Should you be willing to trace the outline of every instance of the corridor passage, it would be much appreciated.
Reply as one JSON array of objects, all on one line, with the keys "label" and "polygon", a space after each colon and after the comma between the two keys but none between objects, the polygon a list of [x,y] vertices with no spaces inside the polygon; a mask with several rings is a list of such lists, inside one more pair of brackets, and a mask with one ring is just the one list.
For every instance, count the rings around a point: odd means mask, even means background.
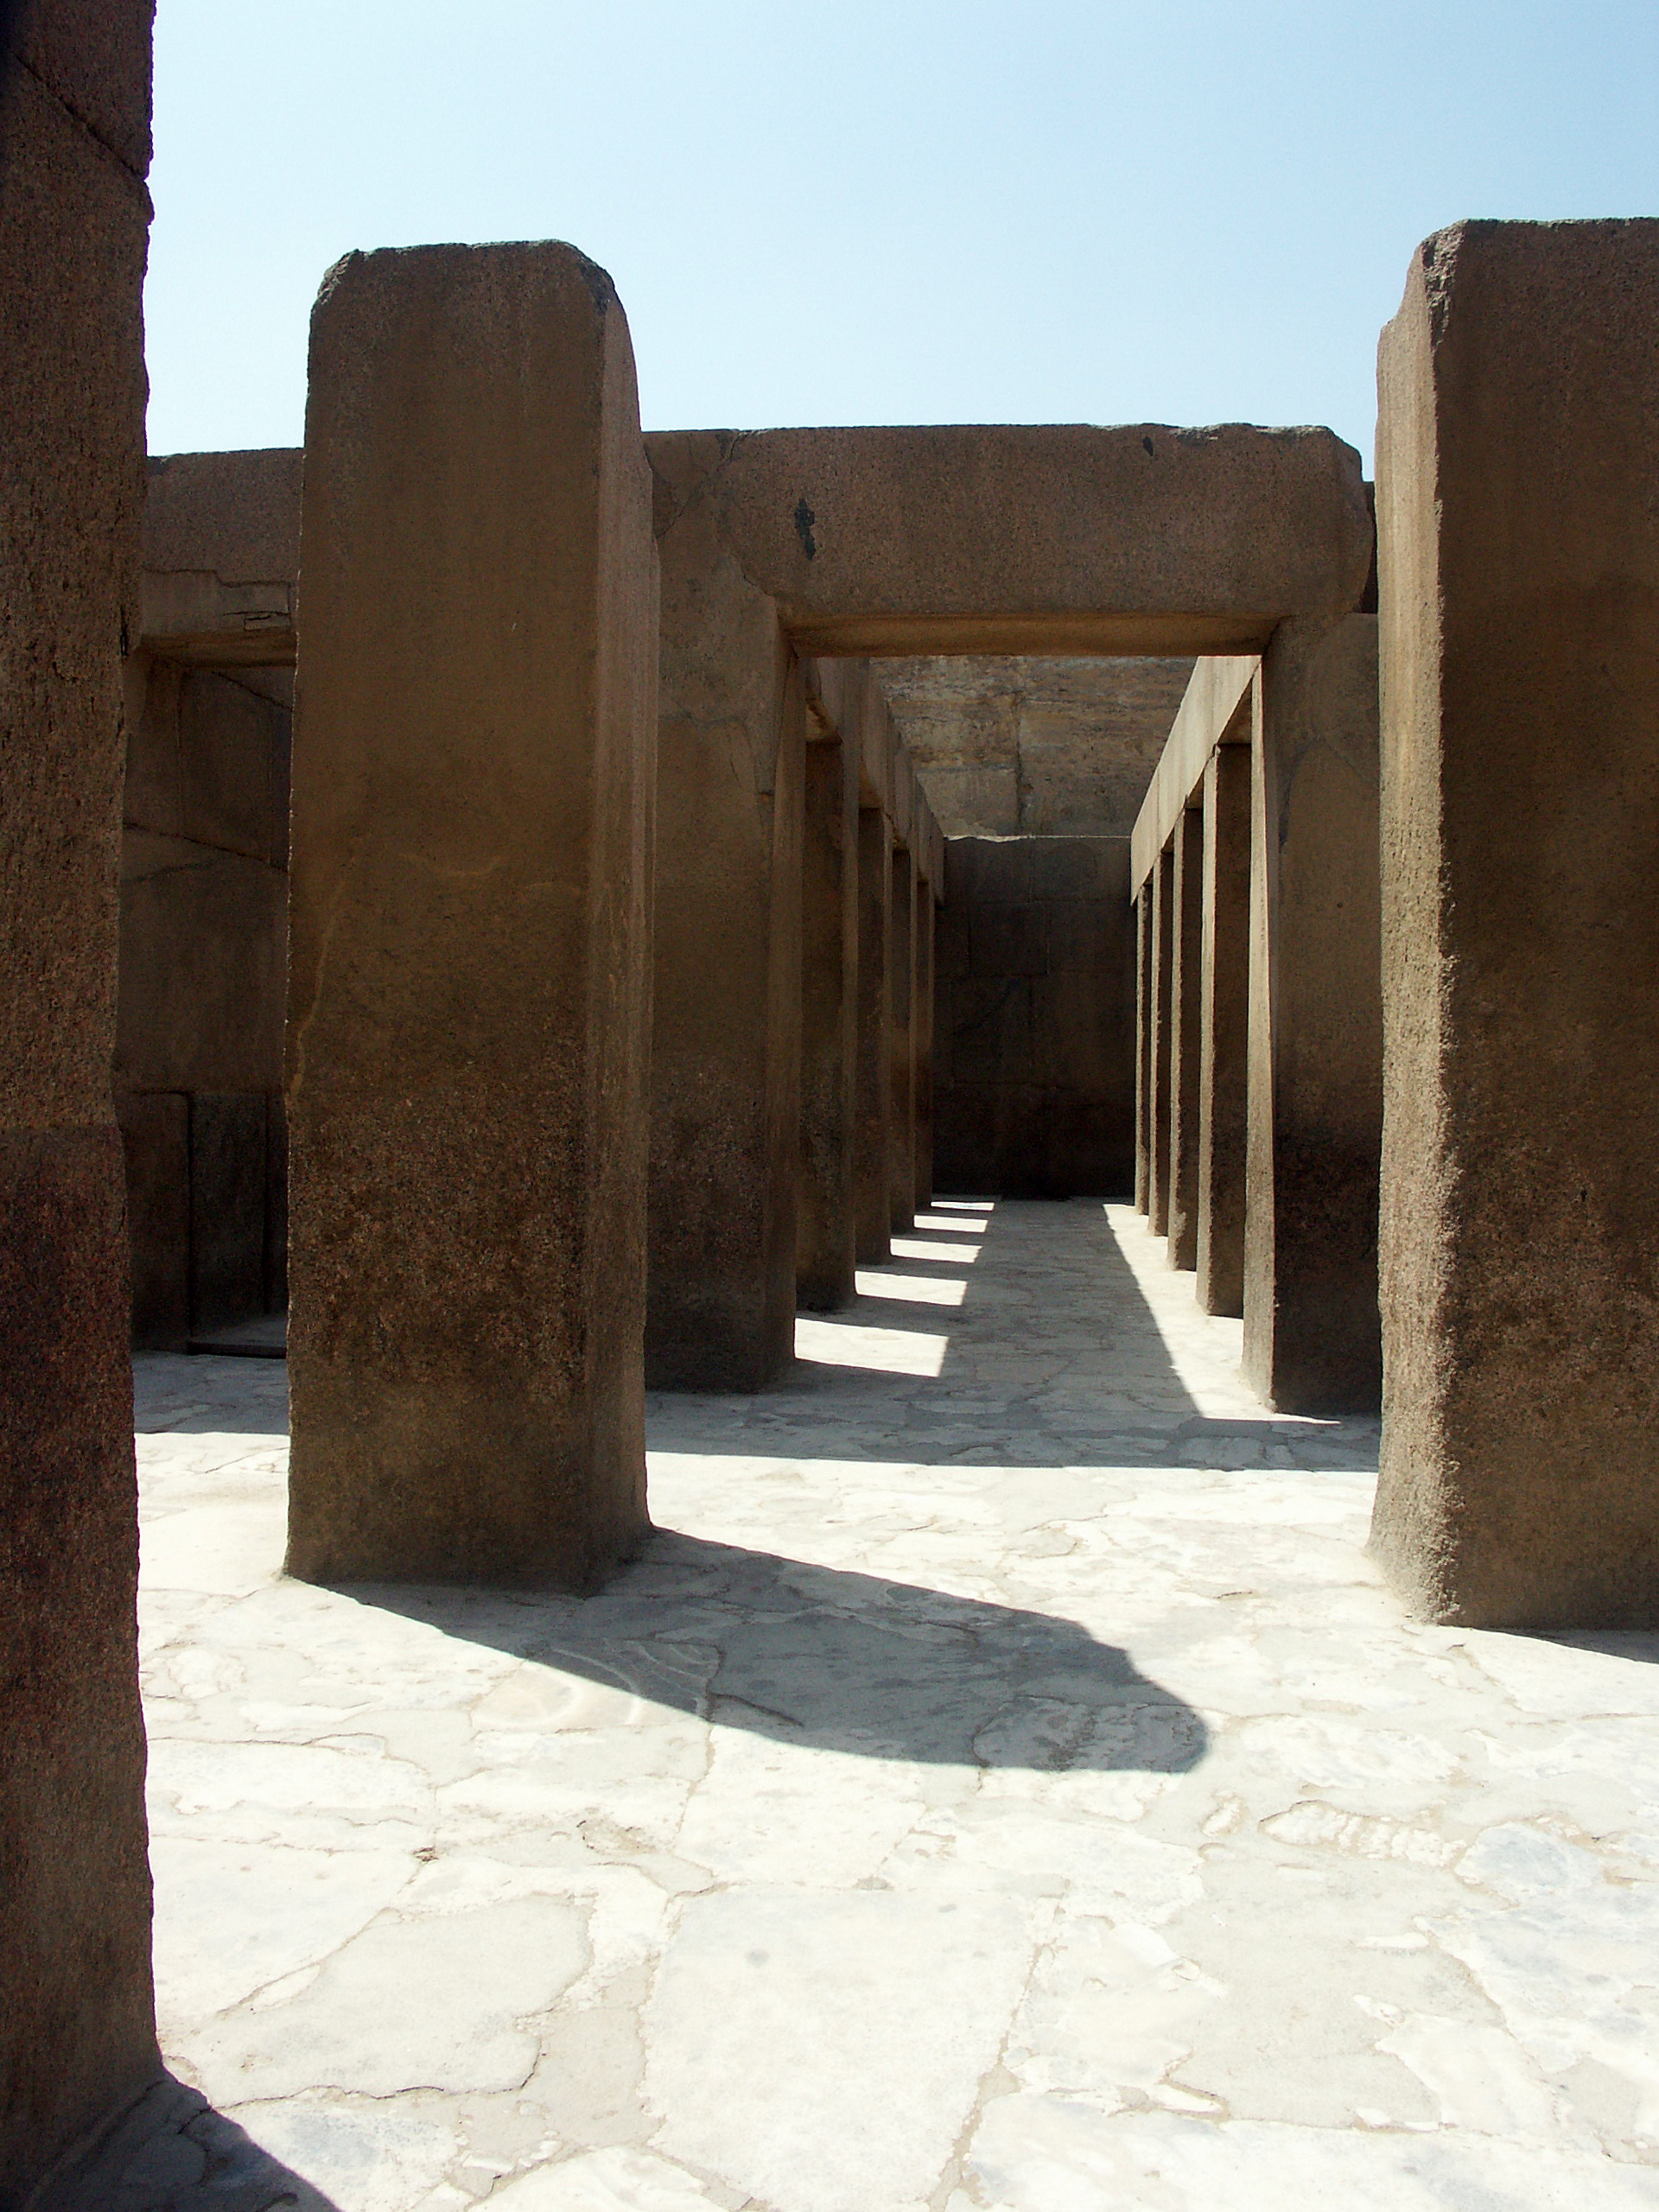
[{"label": "corridor passage", "polygon": [[283,1371],[279,1362],[148,1356],[137,1363],[157,1973],[163,2048],[175,2075],[110,2151],[124,2209],[408,2212],[487,2202],[493,2212],[1267,2212],[1320,2196],[1346,2212],[1650,2212],[1659,2150],[1659,1637],[1523,1638],[1408,1623],[1365,1557],[1376,1427],[1268,1416],[1238,1380],[1239,1325],[1207,1319],[1127,1207],[950,1201],[923,1216],[845,1313],[801,1319],[792,1379],[761,1396],[653,1401],[651,1547],[598,1598],[283,1582]]}]

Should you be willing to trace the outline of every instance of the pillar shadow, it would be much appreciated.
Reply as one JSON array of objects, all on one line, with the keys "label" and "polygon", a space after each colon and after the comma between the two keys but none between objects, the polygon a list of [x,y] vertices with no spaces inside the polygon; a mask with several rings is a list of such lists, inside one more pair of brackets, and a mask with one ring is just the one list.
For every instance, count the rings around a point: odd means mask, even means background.
[{"label": "pillar shadow", "polygon": [[660,1530],[635,1562],[600,1593],[584,1599],[457,1588],[345,1586],[341,1594],[476,1643],[724,1726],[821,1750],[914,1764],[1038,1770],[1188,1772],[1208,1749],[1205,1725],[1192,1707],[1138,1671],[1126,1653],[1071,1620]]},{"label": "pillar shadow", "polygon": [[29,2198],[29,2212],[343,2212],[336,2202],[267,2151],[197,2092],[166,2072],[104,2133],[92,2149],[65,2165]]}]

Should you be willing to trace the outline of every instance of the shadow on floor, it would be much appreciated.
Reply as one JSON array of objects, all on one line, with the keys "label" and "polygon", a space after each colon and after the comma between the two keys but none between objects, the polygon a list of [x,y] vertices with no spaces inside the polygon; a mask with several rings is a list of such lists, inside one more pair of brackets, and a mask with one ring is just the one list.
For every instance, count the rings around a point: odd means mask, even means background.
[{"label": "shadow on floor", "polygon": [[270,2154],[198,2093],[166,2074],[101,2137],[92,2151],[60,2171],[29,2200],[29,2212],[341,2212],[335,2202]]},{"label": "shadow on floor", "polygon": [[1201,1717],[1176,1696],[1138,1673],[1126,1653],[1068,1620],[661,1530],[636,1562],[601,1592],[585,1599],[473,1590],[345,1586],[341,1594],[483,1645],[726,1726],[818,1749],[902,1762],[1039,1770],[1186,1772],[1205,1755],[1208,1738]]}]

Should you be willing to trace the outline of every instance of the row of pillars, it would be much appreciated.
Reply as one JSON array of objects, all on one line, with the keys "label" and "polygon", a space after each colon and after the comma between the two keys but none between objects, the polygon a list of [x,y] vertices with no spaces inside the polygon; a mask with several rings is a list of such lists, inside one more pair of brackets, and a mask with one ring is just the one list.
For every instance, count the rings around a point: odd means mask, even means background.
[{"label": "row of pillars", "polygon": [[1284,624],[1262,657],[1199,660],[1131,841],[1138,948],[1135,1203],[1177,1268],[1192,1271],[1202,1311],[1243,1318],[1245,1375],[1276,1409],[1317,1416],[1376,1412],[1382,1378],[1376,1229],[1382,1103],[1379,931],[1376,616],[1358,612],[1325,625]]}]

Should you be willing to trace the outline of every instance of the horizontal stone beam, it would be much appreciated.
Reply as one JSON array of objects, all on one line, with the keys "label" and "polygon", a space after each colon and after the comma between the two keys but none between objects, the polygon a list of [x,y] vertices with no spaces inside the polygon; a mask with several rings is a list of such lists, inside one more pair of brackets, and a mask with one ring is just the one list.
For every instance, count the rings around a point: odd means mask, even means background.
[{"label": "horizontal stone beam", "polygon": [[698,435],[703,496],[715,508],[723,539],[750,582],[772,597],[797,648],[815,653],[1226,654],[1260,650],[1280,621],[1294,613],[1341,615],[1357,605],[1367,581],[1374,534],[1357,453],[1327,430],[1132,426],[842,428]]},{"label": "horizontal stone beam", "polygon": [[143,524],[140,644],[160,658],[208,666],[292,665],[296,654],[295,605],[299,554],[302,451],[296,448],[181,454],[150,460]]},{"label": "horizontal stone beam", "polygon": [[1262,662],[1257,655],[1200,658],[1193,671],[1131,836],[1130,898],[1137,897],[1185,807],[1201,792],[1206,765],[1219,744],[1249,742],[1251,688]]}]

